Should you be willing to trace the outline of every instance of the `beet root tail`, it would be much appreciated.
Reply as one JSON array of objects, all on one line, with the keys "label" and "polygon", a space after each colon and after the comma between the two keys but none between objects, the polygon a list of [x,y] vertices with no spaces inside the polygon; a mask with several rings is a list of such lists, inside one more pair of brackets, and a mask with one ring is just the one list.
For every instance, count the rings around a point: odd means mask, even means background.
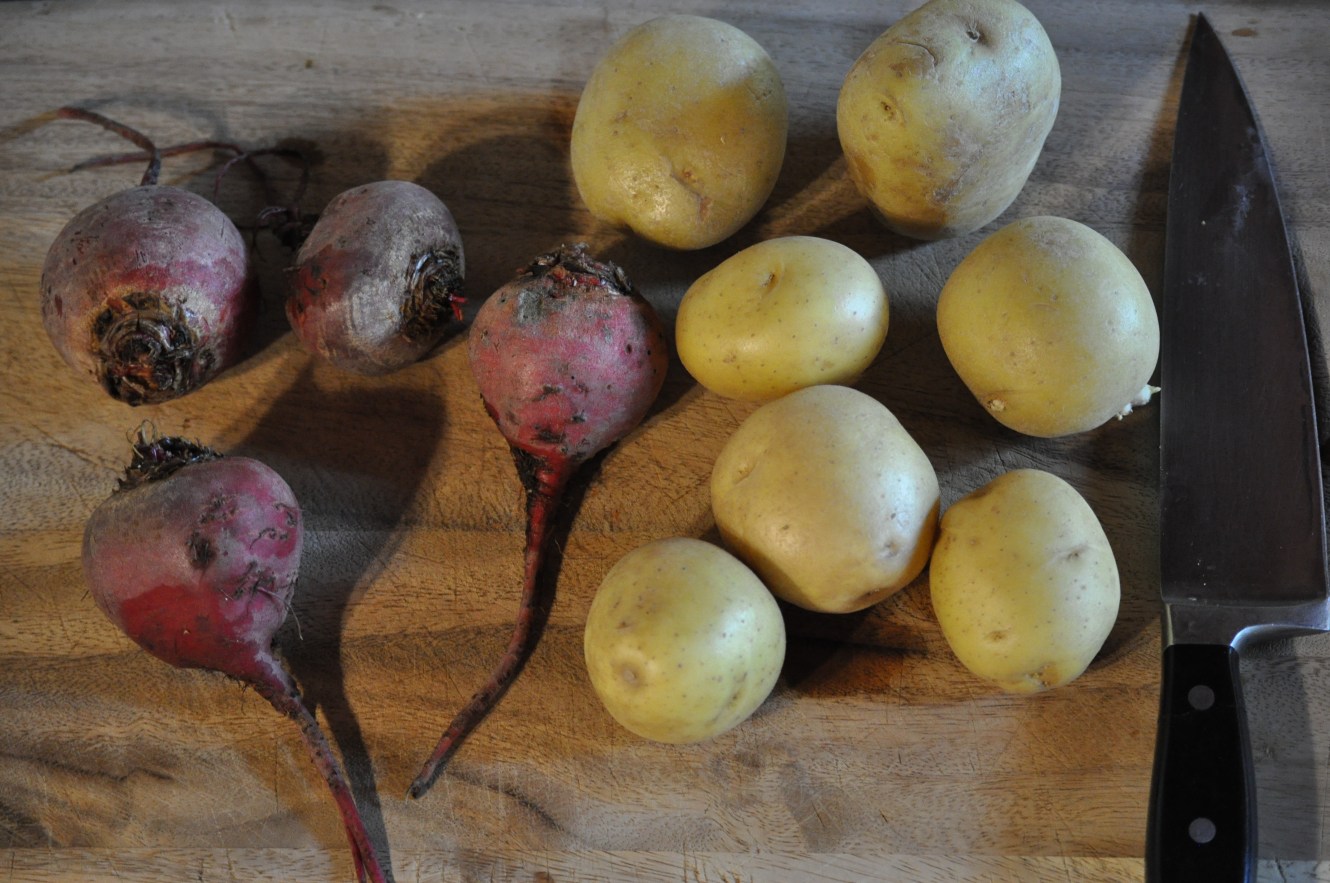
[{"label": "beet root tail", "polygon": [[454,717],[408,790],[408,796],[414,799],[422,797],[433,785],[444,766],[464,740],[494,707],[516,678],[534,648],[538,633],[535,627],[538,607],[538,578],[544,562],[550,526],[568,480],[574,470],[574,463],[561,469],[533,468],[529,456],[515,448],[513,452],[527,493],[527,521],[523,588],[517,616],[505,653],[492,671],[486,683]]},{"label": "beet root tail", "polygon": [[331,748],[316,719],[302,700],[290,675],[275,658],[269,657],[260,672],[250,680],[256,690],[268,700],[276,710],[291,719],[299,726],[303,740],[316,767],[327,783],[341,815],[351,848],[359,883],[389,883],[355,803],[349,784]]}]

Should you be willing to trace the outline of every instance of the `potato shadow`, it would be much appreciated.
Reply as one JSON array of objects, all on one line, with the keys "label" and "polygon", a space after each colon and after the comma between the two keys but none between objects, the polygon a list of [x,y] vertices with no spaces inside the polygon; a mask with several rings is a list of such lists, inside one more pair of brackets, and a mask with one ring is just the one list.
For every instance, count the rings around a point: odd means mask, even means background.
[{"label": "potato shadow", "polygon": [[890,649],[860,640],[858,636],[870,614],[869,610],[843,614],[819,613],[803,609],[782,600],[778,600],[787,635],[787,647],[780,678],[786,688],[799,694],[824,696],[853,694],[850,657],[866,652],[873,656],[891,653]]},{"label": "potato shadow", "polygon": [[[916,593],[925,578],[922,574],[899,592],[866,609],[845,613],[825,613],[808,610],[776,597],[786,632],[786,651],[778,683],[792,693],[825,698],[860,695],[881,695],[891,691],[890,680],[902,657],[920,652],[921,644],[908,611],[901,615],[900,607],[911,607],[917,603]],[[714,523],[697,537],[702,541],[729,550]]]},{"label": "potato shadow", "polygon": [[445,428],[445,408],[439,396],[403,381],[377,378],[371,391],[355,384],[316,383],[317,367],[310,363],[259,419],[233,453],[261,458],[288,481],[302,507],[306,538],[300,578],[291,614],[275,642],[312,712],[322,707],[343,760],[355,799],[377,848],[388,865],[388,844],[374,768],[362,729],[346,692],[343,647],[345,620],[386,567],[397,547]]},{"label": "potato shadow", "polygon": [[[508,282],[535,258],[566,242],[583,221],[575,210],[576,200],[566,148],[576,103],[576,95],[539,93],[498,94],[409,109],[412,115],[438,121],[441,143],[437,158],[427,163],[414,180],[435,193],[450,207],[461,232],[466,257],[465,314],[470,318],[491,293]],[[476,140],[472,132],[486,133]]]}]

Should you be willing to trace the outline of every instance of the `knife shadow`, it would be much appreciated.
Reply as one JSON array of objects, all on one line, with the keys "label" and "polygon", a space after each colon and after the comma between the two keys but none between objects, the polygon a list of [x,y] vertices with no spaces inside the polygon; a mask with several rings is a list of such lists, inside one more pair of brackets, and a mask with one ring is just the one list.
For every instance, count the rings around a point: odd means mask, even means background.
[{"label": "knife shadow", "polygon": [[[1321,832],[1324,817],[1315,738],[1320,720],[1312,715],[1312,693],[1321,695],[1324,685],[1307,678],[1307,661],[1330,655],[1330,634],[1281,639],[1246,648],[1242,661],[1243,686],[1254,765],[1260,855],[1270,860],[1321,860]],[[1330,370],[1327,366],[1324,333],[1294,230],[1288,231],[1304,318],[1322,469],[1325,473],[1330,452]]]},{"label": "knife shadow", "polygon": [[[1295,276],[1302,305],[1310,364],[1320,454],[1323,476],[1330,462],[1330,368],[1325,347],[1325,334],[1319,313],[1317,299],[1313,294],[1295,230],[1289,229],[1289,242],[1293,257]],[[1330,483],[1323,482],[1323,493],[1330,487]],[[1326,498],[1330,504],[1330,494]]]},{"label": "knife shadow", "polygon": [[[1315,734],[1309,688],[1322,689],[1324,685],[1307,681],[1308,657],[1323,657],[1330,652],[1330,635],[1268,642],[1245,650],[1240,665],[1254,768],[1256,815],[1258,830],[1258,856],[1265,862],[1309,861],[1323,859],[1320,850],[1322,819]],[[1308,651],[1307,642],[1319,643],[1324,649]]]}]

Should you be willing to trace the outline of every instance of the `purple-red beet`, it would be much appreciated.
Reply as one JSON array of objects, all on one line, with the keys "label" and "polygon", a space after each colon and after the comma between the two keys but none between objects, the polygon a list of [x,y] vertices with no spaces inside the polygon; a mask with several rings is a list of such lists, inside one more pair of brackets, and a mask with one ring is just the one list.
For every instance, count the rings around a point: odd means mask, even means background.
[{"label": "purple-red beet", "polygon": [[114,398],[132,405],[168,401],[196,389],[242,358],[258,312],[258,289],[245,241],[231,220],[209,200],[180,188],[156,183],[162,155],[145,136],[88,110],[61,107],[58,117],[93,122],[133,141],[149,153],[149,165],[140,186],[117,193],[80,212],[60,232],[47,253],[41,277],[41,309],[44,326],[58,353],[77,371],[90,375]]},{"label": "purple-red beet", "polygon": [[410,796],[419,797],[431,786],[444,762],[502,695],[531,651],[537,577],[542,566],[551,519],[572,475],[582,464],[639,425],[662,387],[668,363],[667,346],[659,319],[647,301],[629,283],[620,267],[593,259],[580,243],[538,258],[515,279],[491,295],[480,308],[469,331],[468,350],[470,364],[486,408],[510,446],[526,496],[526,539],[523,588],[517,621],[505,653],[484,686],[452,721],[411,787]]},{"label": "purple-red beet", "polygon": [[175,437],[149,439],[140,433],[131,463],[113,494],[95,509],[86,525],[82,556],[84,573],[96,604],[122,631],[150,653],[176,667],[216,670],[255,688],[273,706],[296,723],[313,760],[332,792],[347,832],[359,880],[386,880],[339,764],[312,713],[304,705],[294,681],[273,651],[273,638],[287,616],[300,565],[303,540],[301,511],[291,489],[276,472],[255,459],[223,456],[208,448]]},{"label": "purple-red beet", "polygon": [[450,320],[461,318],[461,290],[465,269],[461,237],[449,208],[430,191],[409,181],[387,180],[355,187],[336,196],[322,213],[297,253],[286,310],[291,326],[303,345],[311,352],[348,371],[369,375],[388,374],[418,361],[440,341]]}]

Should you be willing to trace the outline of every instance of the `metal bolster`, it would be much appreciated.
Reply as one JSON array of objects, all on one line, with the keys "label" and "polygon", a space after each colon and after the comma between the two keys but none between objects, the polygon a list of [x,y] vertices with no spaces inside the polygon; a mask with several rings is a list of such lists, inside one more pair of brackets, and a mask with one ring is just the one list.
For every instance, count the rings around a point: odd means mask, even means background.
[{"label": "metal bolster", "polygon": [[1163,641],[1165,648],[1174,644],[1219,644],[1239,648],[1246,644],[1330,630],[1330,603],[1323,599],[1317,601],[1268,604],[1259,606],[1210,603],[1199,601],[1165,603],[1163,617]]}]

